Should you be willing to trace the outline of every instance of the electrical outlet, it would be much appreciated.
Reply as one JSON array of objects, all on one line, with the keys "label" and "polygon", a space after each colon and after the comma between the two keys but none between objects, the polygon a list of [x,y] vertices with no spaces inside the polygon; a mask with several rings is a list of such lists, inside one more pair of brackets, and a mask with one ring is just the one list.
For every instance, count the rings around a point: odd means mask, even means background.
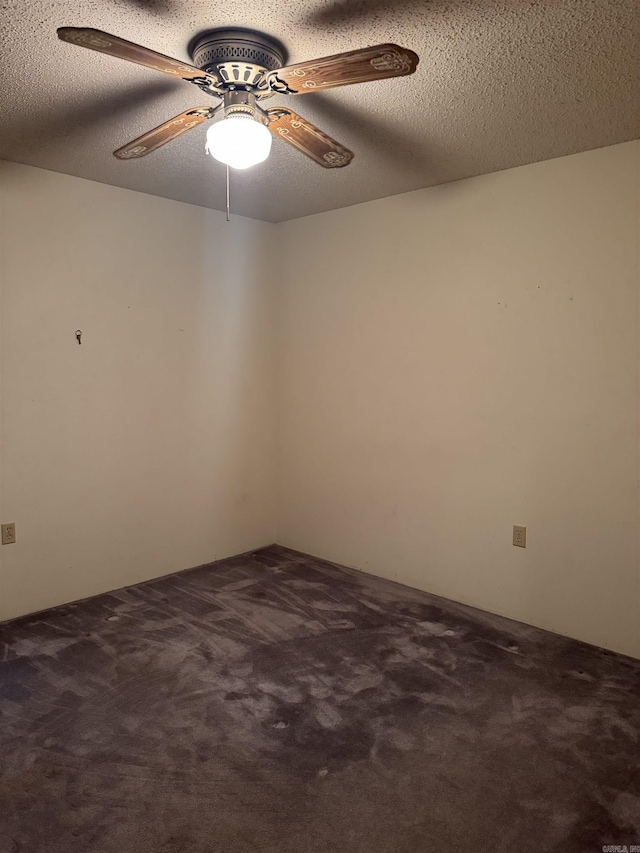
[{"label": "electrical outlet", "polygon": [[526,526],[514,525],[513,528],[513,545],[524,548],[526,547]]},{"label": "electrical outlet", "polygon": [[2,545],[15,543],[16,539],[15,523],[6,523],[1,525],[2,537]]}]

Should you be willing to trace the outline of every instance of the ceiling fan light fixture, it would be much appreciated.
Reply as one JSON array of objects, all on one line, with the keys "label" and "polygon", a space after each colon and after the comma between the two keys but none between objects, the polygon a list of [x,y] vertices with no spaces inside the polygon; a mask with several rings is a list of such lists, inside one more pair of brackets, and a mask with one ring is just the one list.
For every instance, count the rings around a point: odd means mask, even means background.
[{"label": "ceiling fan light fixture", "polygon": [[206,140],[206,151],[217,160],[235,169],[246,169],[265,161],[269,155],[271,149],[272,135],[266,126],[259,120],[245,113],[232,113],[226,117],[214,123],[208,128]]}]

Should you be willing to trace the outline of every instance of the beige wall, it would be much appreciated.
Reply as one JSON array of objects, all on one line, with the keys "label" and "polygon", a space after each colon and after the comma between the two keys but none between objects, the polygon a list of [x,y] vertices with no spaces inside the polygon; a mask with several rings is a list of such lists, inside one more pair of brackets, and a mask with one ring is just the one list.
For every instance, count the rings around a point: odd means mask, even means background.
[{"label": "beige wall", "polygon": [[[283,224],[279,232],[287,253],[280,294],[280,512],[278,542],[454,599],[616,650],[640,656],[639,475],[638,389],[639,371],[639,141],[368,203]],[[512,524],[528,526],[527,550],[511,546]]]},{"label": "beige wall", "polygon": [[[234,217],[229,225],[220,213],[28,167],[0,163],[2,330],[2,433],[1,474],[2,520],[17,522],[17,544],[1,548],[0,618],[10,617],[251,549],[274,541],[274,395],[273,294],[262,264],[268,264],[276,226]],[[75,329],[83,330],[82,346],[76,344]]]},{"label": "beige wall", "polygon": [[[17,523],[18,542],[0,549],[0,618],[6,618],[268,544],[276,538],[275,475],[279,481],[278,542],[610,648],[640,656],[639,371],[639,141],[452,184],[273,226],[173,202],[14,164],[0,163],[0,407],[0,517]],[[528,525],[527,550],[510,545],[512,523]],[[275,265],[279,246],[288,263]],[[73,334],[84,330],[80,348]]]}]

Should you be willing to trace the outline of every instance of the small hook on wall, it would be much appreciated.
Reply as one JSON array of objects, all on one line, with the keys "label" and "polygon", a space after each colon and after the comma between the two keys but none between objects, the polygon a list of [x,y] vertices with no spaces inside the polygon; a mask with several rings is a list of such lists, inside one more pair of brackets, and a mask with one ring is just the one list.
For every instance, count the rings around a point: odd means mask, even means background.
[{"label": "small hook on wall", "polygon": [[80,330],[76,330],[75,335],[77,339],[79,345],[81,345],[82,331]]}]

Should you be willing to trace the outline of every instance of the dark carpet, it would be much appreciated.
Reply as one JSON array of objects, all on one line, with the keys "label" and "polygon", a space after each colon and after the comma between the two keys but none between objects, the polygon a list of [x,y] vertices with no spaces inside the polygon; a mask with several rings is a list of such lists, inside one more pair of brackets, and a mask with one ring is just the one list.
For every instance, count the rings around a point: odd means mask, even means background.
[{"label": "dark carpet", "polygon": [[274,546],[0,626],[0,853],[236,853],[590,853],[607,846],[640,844],[640,662]]}]

